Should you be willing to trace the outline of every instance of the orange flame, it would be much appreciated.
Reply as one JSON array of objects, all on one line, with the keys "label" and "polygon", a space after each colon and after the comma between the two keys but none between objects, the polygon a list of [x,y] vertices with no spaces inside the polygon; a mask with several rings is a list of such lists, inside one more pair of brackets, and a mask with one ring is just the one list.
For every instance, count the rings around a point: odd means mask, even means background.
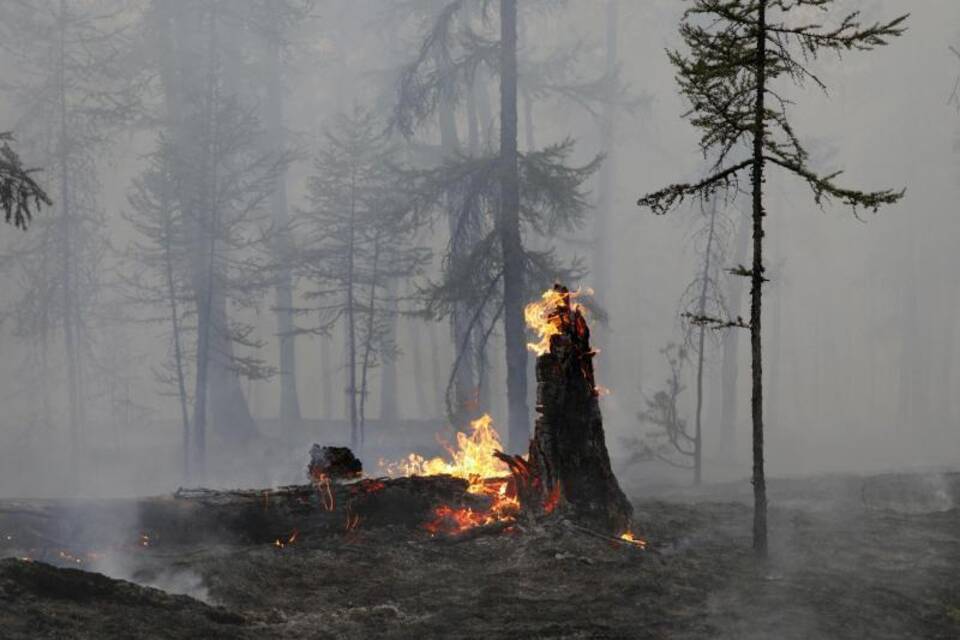
[{"label": "orange flame", "polygon": [[565,310],[569,304],[572,310],[578,310],[581,314],[586,315],[586,308],[582,305],[571,301],[579,296],[592,294],[592,290],[564,292],[548,289],[541,295],[541,299],[527,304],[524,310],[524,315],[527,327],[536,333],[540,339],[536,342],[528,343],[527,348],[539,356],[549,352],[551,338],[560,333],[562,321],[560,311]]},{"label": "orange flame", "polygon": [[626,531],[619,536],[620,541],[621,540],[637,546],[641,548],[641,549],[645,549],[647,544],[645,540],[635,537],[631,531]]},{"label": "orange flame", "polygon": [[429,460],[418,454],[412,452],[405,461],[390,463],[380,462],[381,466],[388,475],[414,475],[427,476],[444,474],[468,480],[472,493],[487,493],[479,487],[483,485],[483,478],[509,475],[509,470],[507,465],[495,457],[494,453],[503,449],[499,434],[492,425],[492,418],[486,414],[471,422],[472,433],[468,435],[462,432],[456,434],[457,447],[446,446],[451,461],[437,456]]},{"label": "orange flame", "polygon": [[418,454],[412,453],[403,461],[391,463],[380,462],[381,467],[390,475],[448,475],[467,480],[469,493],[487,496],[492,506],[485,510],[458,509],[445,505],[438,507],[435,511],[433,520],[423,526],[432,534],[443,533],[460,533],[474,527],[488,524],[514,517],[519,509],[519,500],[511,491],[508,466],[493,454],[503,449],[499,434],[493,426],[491,417],[486,414],[471,422],[471,434],[457,433],[457,447],[446,446],[450,459],[436,457],[429,460]]}]

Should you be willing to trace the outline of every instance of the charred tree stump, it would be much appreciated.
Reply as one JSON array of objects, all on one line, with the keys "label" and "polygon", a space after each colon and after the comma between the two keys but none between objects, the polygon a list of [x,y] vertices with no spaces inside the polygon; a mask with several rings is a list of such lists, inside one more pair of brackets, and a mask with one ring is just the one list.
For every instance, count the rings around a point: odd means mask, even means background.
[{"label": "charred tree stump", "polygon": [[560,285],[555,285],[556,298],[547,318],[556,330],[549,340],[549,351],[539,356],[536,363],[537,391],[537,417],[527,459],[504,456],[517,480],[519,497],[525,510],[543,513],[558,508],[568,511],[574,518],[593,528],[618,535],[629,529],[632,508],[613,474],[606,445],[592,363],[595,353],[590,346],[588,325],[577,305],[571,303],[569,291]]}]

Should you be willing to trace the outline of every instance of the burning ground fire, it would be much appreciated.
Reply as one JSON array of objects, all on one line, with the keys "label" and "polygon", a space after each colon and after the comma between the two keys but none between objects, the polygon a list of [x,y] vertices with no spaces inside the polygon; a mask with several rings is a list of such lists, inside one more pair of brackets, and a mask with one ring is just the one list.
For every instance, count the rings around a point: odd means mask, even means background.
[{"label": "burning ground fire", "polygon": [[471,422],[471,434],[460,432],[456,435],[457,447],[447,446],[449,460],[439,457],[429,459],[412,452],[406,460],[390,463],[381,462],[381,466],[389,476],[413,476],[449,475],[468,481],[468,493],[485,496],[490,500],[489,508],[481,510],[466,508],[455,508],[445,505],[438,507],[434,513],[435,517],[423,526],[430,533],[458,534],[475,527],[513,520],[518,512],[520,505],[514,490],[507,465],[493,455],[504,448],[499,435],[493,426],[491,417],[486,414]]},{"label": "burning ground fire", "polygon": [[[459,534],[478,527],[502,523],[507,526],[515,521],[521,506],[515,482],[506,463],[495,455],[503,450],[502,441],[488,414],[471,422],[471,433],[457,432],[455,446],[446,445],[448,458],[437,457],[430,459],[415,453],[398,462],[380,462],[381,468],[390,476],[414,476],[448,475],[468,481],[468,493],[484,496],[489,499],[489,507],[484,509],[458,508],[444,504],[436,508],[431,519],[422,526],[432,534]],[[524,311],[527,327],[539,336],[538,342],[527,344],[528,349],[539,356],[549,352],[551,348],[551,338],[563,330],[565,322],[573,321],[577,332],[589,333],[582,319],[586,311],[582,304],[571,301],[589,291],[566,292],[554,288],[543,293],[540,299],[527,305]],[[549,515],[564,500],[558,485],[545,499],[542,512]],[[646,548],[646,542],[627,530],[615,540],[642,548]],[[610,391],[596,386],[596,395],[606,395]]]}]

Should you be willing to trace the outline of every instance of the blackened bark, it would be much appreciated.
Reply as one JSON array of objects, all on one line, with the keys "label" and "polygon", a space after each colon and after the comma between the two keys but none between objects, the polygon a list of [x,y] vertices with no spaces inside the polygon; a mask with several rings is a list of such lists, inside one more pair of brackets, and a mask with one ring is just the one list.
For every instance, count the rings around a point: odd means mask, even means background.
[{"label": "blackened bark", "polygon": [[753,256],[751,275],[751,315],[750,322],[752,377],[752,393],[751,402],[753,430],[753,477],[754,503],[753,542],[755,551],[765,557],[767,552],[767,505],[765,485],[763,439],[761,319],[763,272],[763,177],[764,161],[763,156],[765,106],[766,52],[766,0],[759,0],[756,41],[756,96],[754,117],[752,183]]},{"label": "blackened bark", "polygon": [[501,0],[501,59],[500,88],[501,92],[500,169],[501,188],[498,227],[503,260],[504,300],[504,328],[507,374],[508,423],[510,452],[522,451],[529,437],[529,410],[527,404],[527,360],[524,331],[523,308],[524,289],[523,254],[519,217],[520,200],[517,143],[517,0]]},{"label": "blackened bark", "polygon": [[561,331],[550,340],[550,351],[537,358],[537,416],[533,438],[530,442],[528,462],[514,456],[506,460],[517,478],[518,491],[523,509],[535,513],[560,508],[595,529],[617,535],[629,530],[632,507],[620,487],[610,465],[594,377],[592,360],[595,354],[590,345],[590,332],[582,313],[570,306],[568,297],[554,317]]}]

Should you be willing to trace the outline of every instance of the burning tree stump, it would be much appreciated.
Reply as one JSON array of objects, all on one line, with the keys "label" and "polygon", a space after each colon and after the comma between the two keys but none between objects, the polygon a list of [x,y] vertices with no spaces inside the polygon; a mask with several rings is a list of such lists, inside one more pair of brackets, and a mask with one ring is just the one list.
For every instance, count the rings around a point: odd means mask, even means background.
[{"label": "burning tree stump", "polygon": [[536,365],[538,414],[527,460],[514,456],[499,456],[509,464],[516,479],[521,503],[527,512],[549,512],[558,507],[569,511],[573,517],[596,529],[618,535],[629,529],[632,508],[612,472],[606,445],[592,363],[595,352],[591,349],[589,328],[579,306],[572,302],[569,290],[558,284],[533,308],[528,308],[528,322],[536,326],[536,315],[540,320],[541,345],[530,345],[539,354]]}]

